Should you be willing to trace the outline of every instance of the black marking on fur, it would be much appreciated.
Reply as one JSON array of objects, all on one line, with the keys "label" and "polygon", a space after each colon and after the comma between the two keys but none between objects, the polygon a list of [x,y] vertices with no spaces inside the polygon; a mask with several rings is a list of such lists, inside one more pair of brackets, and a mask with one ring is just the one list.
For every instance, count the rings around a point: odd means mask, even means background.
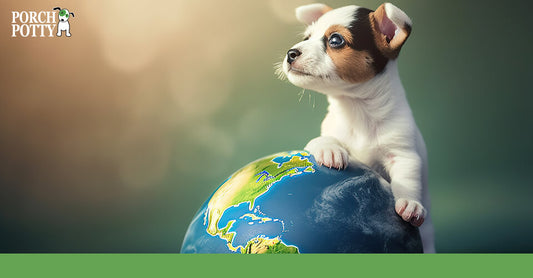
[{"label": "black marking on fur", "polygon": [[373,32],[370,21],[369,14],[374,11],[366,8],[358,8],[355,12],[354,17],[354,21],[350,24],[349,31],[351,32],[353,40],[353,44],[348,45],[352,48],[360,51],[365,50],[369,52],[372,57],[373,61],[372,65],[376,73],[377,74],[381,73],[384,69],[388,62],[388,58],[385,57],[377,47],[374,39]]},{"label": "black marking on fur", "polygon": [[324,48],[324,52],[328,51],[327,50],[328,42],[328,38],[324,35],[322,39]]},{"label": "black marking on fur", "polygon": [[410,24],[406,23],[404,25],[404,29],[406,29],[407,33],[410,34],[412,30],[412,26]]}]

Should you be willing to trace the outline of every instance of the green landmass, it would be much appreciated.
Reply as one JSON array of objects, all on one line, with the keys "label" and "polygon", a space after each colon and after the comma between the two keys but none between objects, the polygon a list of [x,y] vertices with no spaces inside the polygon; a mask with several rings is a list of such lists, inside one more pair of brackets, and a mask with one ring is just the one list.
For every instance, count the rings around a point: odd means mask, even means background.
[{"label": "green landmass", "polygon": [[[283,153],[264,158],[251,163],[241,169],[231,177],[217,190],[209,201],[206,213],[207,215],[207,232],[214,236],[218,236],[227,241],[229,249],[235,251],[240,247],[232,245],[234,234],[228,232],[234,222],[231,222],[222,229],[218,228],[218,223],[226,210],[232,206],[236,206],[249,201],[249,209],[252,210],[256,199],[270,189],[272,185],[286,177],[290,177],[310,172],[314,172],[313,164],[308,159],[309,154],[305,152],[295,152],[293,153]],[[281,157],[291,158],[281,163],[273,160]]]},{"label": "green landmass", "polygon": [[299,254],[299,249],[294,246],[289,246],[284,243],[277,237],[273,239],[263,237],[259,237],[253,239],[249,241],[245,247],[241,249],[241,253],[246,254]]},{"label": "green landmass", "polygon": [[[255,199],[267,191],[272,185],[285,177],[297,175],[309,170],[312,169],[313,164],[306,159],[299,156],[293,156],[290,161],[283,163],[280,168],[277,163],[273,162],[272,159],[268,159],[249,165],[253,170],[252,172],[257,173],[253,178],[247,181],[247,186],[236,192],[235,193],[229,203],[230,205],[237,205],[246,202],[250,203],[249,207],[250,211],[253,208]],[[250,170],[249,168],[244,171]]]}]

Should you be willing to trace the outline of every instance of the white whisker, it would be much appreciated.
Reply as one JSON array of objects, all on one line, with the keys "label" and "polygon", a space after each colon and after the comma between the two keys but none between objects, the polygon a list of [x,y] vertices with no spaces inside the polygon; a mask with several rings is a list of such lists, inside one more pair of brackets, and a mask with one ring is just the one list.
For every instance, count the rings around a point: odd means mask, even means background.
[{"label": "white whisker", "polygon": [[303,90],[297,95],[299,95],[299,99],[298,102],[301,102],[301,100],[305,93],[305,89],[301,89]]},{"label": "white whisker", "polygon": [[278,79],[283,80],[287,79],[286,78],[286,76],[283,71],[283,62],[276,62],[274,65],[275,73]]}]

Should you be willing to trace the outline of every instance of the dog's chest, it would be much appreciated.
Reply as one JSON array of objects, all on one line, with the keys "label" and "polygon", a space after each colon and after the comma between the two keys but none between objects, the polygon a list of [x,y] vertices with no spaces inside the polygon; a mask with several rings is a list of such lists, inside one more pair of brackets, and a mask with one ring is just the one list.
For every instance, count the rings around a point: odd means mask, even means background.
[{"label": "dog's chest", "polygon": [[386,148],[379,144],[379,139],[375,136],[371,136],[367,134],[359,133],[356,130],[354,134],[348,134],[343,138],[341,140],[350,153],[350,157],[359,161],[368,166],[379,174],[388,181],[391,181],[385,163],[387,154]]},{"label": "dog's chest", "polygon": [[377,164],[379,164],[381,151],[377,138],[371,135],[362,133],[358,133],[356,129],[350,134],[346,134],[341,140],[346,146],[349,151],[351,156],[369,166],[372,167]]},{"label": "dog's chest", "polygon": [[381,160],[382,148],[379,143],[376,133],[364,126],[359,125],[355,122],[338,119],[332,121],[328,124],[323,126],[323,135],[332,136],[338,139],[347,149],[352,157],[372,167],[374,165],[378,164]]}]

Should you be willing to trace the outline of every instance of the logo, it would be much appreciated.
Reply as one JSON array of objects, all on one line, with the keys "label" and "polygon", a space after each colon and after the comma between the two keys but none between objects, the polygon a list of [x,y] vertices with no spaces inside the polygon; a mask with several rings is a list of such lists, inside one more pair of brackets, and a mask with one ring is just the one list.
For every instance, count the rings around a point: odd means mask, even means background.
[{"label": "logo", "polygon": [[[67,9],[63,9],[59,7],[55,7],[52,11],[12,11],[12,37],[53,37],[55,28],[57,28],[56,36],[61,37],[64,31],[66,38],[71,36],[69,20],[70,16],[75,17],[75,15]],[[59,10],[57,17],[58,21],[56,21],[56,14],[55,10]]]},{"label": "logo", "polygon": [[74,13],[70,12],[66,9],[62,9],[58,7],[55,7],[54,10],[60,10],[59,15],[59,22],[57,26],[58,31],[57,32],[57,36],[60,37],[62,33],[62,31],[65,31],[65,35],[68,37],[72,36],[71,35],[70,30],[69,17],[71,14],[73,18],[74,17]]}]

